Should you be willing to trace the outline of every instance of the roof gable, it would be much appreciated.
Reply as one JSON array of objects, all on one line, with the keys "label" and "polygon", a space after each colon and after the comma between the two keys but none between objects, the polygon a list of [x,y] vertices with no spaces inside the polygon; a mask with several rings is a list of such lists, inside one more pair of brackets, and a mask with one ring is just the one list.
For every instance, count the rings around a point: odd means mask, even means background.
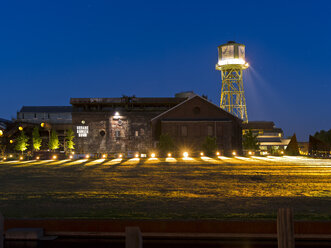
[{"label": "roof gable", "polygon": [[195,95],[172,108],[153,118],[152,122],[157,120],[164,119],[190,119],[194,120],[195,119],[200,120],[198,119],[210,120],[221,119],[226,120],[226,119],[230,120],[234,120],[242,123],[242,120],[228,112],[222,109],[206,99],[199,96]]}]

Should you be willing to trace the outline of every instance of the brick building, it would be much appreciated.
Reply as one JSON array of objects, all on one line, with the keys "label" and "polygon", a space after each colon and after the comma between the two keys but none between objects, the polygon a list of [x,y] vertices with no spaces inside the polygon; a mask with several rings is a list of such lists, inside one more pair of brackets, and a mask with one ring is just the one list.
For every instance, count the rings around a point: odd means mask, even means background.
[{"label": "brick building", "polygon": [[241,140],[241,120],[203,98],[199,96],[190,94],[189,96],[177,95],[177,97],[161,98],[141,98],[133,97],[111,98],[72,98],[70,102],[73,107],[72,117],[73,129],[77,135],[75,140],[77,153],[125,153],[132,154],[136,152],[143,153],[148,153],[156,147],[159,137],[161,133],[169,133],[173,138],[178,147],[187,144],[195,151],[199,151],[203,142],[207,136],[211,136],[216,137],[218,148],[226,154],[230,154],[235,150],[240,153],[242,149]]},{"label": "brick building", "polygon": [[166,133],[172,137],[179,149],[187,149],[195,153],[201,151],[201,146],[204,142],[207,136],[215,137],[218,149],[222,154],[231,155],[234,151],[240,154],[242,150],[242,120],[227,112],[204,98],[197,95],[186,100],[165,112],[152,119],[153,137],[155,141],[162,133]]},{"label": "brick building", "polygon": [[127,97],[125,96],[121,98],[72,98],[70,101],[73,107],[72,117],[73,125],[73,129],[76,134],[76,152],[81,153],[135,153],[133,152],[147,153],[151,148],[155,146],[152,135],[152,129],[150,120],[154,117],[175,106],[186,99],[181,97],[159,98],[147,98]]}]

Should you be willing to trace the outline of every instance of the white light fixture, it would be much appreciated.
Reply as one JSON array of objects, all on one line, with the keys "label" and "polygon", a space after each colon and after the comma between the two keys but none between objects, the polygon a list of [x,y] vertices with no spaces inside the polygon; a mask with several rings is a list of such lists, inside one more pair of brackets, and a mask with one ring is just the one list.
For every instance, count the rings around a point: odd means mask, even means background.
[{"label": "white light fixture", "polygon": [[115,112],[114,117],[112,118],[117,119],[121,118],[120,117],[120,116],[119,112]]}]

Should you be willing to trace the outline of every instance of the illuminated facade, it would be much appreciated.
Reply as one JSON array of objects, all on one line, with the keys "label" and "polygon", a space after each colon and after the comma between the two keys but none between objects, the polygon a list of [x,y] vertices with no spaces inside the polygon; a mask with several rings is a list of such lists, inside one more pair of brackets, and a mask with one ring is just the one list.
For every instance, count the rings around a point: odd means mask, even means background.
[{"label": "illuminated facade", "polygon": [[250,121],[247,123],[243,123],[243,134],[251,130],[254,136],[255,134],[259,143],[259,148],[261,155],[273,154],[276,155],[282,155],[282,153],[287,147],[291,139],[284,138],[283,129],[275,127],[274,122],[270,121]]},{"label": "illuminated facade", "polygon": [[248,121],[246,105],[246,102],[244,94],[243,79],[243,70],[248,68],[248,64],[245,60],[245,46],[241,44],[236,43],[230,40],[229,42],[218,47],[218,62],[216,65],[216,70],[221,70],[222,83],[220,105],[221,108],[236,116],[246,122]]},{"label": "illuminated facade", "polygon": [[199,152],[203,143],[207,136],[215,137],[218,149],[223,154],[231,154],[234,150],[240,155],[242,148],[242,135],[241,120],[235,116],[223,110],[206,99],[193,94],[176,94],[176,97],[160,98],[143,98],[133,97],[111,98],[72,98],[71,103],[73,107],[72,117],[73,123],[73,129],[76,135],[75,141],[76,147],[75,151],[80,154],[91,153],[125,154],[129,156],[139,153],[142,154],[148,154],[152,151],[156,150],[158,141],[161,134],[167,134],[171,136],[179,153],[182,147],[190,148],[190,152]]},{"label": "illuminated facade", "polygon": [[113,154],[120,153],[134,154],[139,153],[148,153],[155,145],[152,137],[151,124],[150,120],[154,117],[178,104],[186,99],[180,97],[158,98],[147,98],[129,97],[125,96],[118,98],[71,98],[71,103],[73,107],[72,117],[73,123],[73,129],[76,135],[75,141],[77,153],[109,153]]}]

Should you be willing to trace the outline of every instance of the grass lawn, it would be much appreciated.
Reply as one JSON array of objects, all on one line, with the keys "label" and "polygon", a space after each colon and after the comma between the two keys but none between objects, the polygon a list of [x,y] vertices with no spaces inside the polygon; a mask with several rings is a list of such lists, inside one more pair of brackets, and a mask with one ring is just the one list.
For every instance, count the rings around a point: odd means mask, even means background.
[{"label": "grass lawn", "polygon": [[331,160],[314,159],[299,157],[277,157],[227,158],[223,157],[215,158],[203,158],[173,159],[88,160],[34,161],[14,161],[0,162],[0,212],[7,217],[30,218],[105,218],[128,219],[178,219],[275,218],[277,209],[286,206],[293,207],[297,219],[331,219]]}]

